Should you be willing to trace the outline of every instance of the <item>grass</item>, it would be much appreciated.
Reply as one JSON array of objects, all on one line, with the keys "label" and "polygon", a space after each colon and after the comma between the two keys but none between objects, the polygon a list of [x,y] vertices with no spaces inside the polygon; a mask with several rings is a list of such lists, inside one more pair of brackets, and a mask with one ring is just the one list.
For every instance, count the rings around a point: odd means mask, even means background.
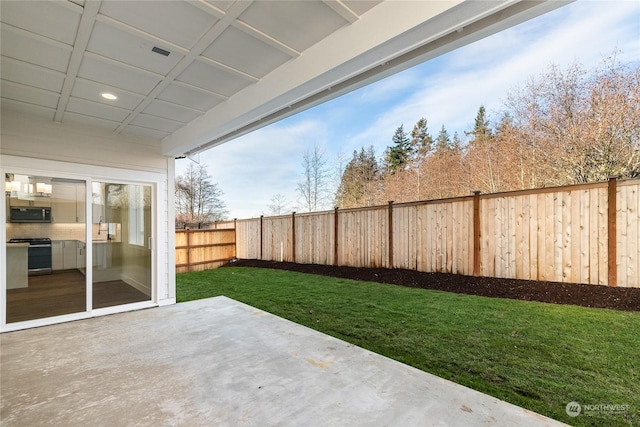
[{"label": "grass", "polygon": [[[333,278],[278,270],[234,267],[177,275],[177,297],[179,302],[224,295],[455,382],[572,425],[593,426],[640,425],[640,313],[480,297]],[[594,412],[570,418],[564,409],[571,400],[586,405],[613,404],[628,405],[628,410],[621,414]]]}]

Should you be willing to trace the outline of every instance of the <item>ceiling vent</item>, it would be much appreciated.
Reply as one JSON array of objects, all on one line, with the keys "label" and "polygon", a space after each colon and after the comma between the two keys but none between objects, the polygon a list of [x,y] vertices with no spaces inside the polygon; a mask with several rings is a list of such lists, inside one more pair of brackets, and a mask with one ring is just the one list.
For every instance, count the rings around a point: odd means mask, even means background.
[{"label": "ceiling vent", "polygon": [[161,55],[165,56],[169,56],[170,52],[161,48],[154,46],[152,49],[152,51]]}]

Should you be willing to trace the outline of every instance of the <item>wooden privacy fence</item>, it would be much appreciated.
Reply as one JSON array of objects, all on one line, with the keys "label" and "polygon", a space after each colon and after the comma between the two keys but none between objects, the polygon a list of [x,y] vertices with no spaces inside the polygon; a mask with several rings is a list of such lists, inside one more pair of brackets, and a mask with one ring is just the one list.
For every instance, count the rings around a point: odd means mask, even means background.
[{"label": "wooden privacy fence", "polygon": [[402,268],[428,272],[442,272],[469,275],[636,287],[640,287],[640,180],[612,180],[608,182],[491,194],[476,194],[466,197],[380,206],[240,220],[236,221],[237,257],[241,258],[366,267]]},{"label": "wooden privacy fence", "polygon": [[195,230],[176,230],[175,234],[176,264],[176,273],[183,273],[193,271],[199,271],[219,267],[230,259],[235,258],[236,252],[236,234],[234,228],[221,228],[217,229]]}]

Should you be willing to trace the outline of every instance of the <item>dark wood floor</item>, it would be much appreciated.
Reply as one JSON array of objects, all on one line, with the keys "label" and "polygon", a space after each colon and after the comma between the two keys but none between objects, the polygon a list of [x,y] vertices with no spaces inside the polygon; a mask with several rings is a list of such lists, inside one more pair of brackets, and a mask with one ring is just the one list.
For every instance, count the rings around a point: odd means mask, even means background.
[{"label": "dark wood floor", "polygon": [[[85,276],[76,269],[47,275],[35,276],[29,276],[29,286],[25,288],[7,290],[7,323],[17,322],[80,312],[84,312],[86,308]],[[101,308],[143,301],[149,301],[150,297],[141,292],[122,281],[97,282],[93,284],[93,308]]]}]

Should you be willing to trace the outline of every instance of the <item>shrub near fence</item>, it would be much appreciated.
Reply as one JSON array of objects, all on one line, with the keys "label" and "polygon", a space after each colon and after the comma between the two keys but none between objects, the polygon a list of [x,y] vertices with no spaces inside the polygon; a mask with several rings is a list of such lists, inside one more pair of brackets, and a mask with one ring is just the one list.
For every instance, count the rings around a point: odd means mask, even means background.
[{"label": "shrub near fence", "polygon": [[640,287],[640,180],[612,180],[608,182],[483,195],[479,194],[458,198],[383,206],[244,220],[237,220],[237,257],[242,258],[367,267],[404,268],[427,272],[443,272],[470,275],[636,287]]}]

